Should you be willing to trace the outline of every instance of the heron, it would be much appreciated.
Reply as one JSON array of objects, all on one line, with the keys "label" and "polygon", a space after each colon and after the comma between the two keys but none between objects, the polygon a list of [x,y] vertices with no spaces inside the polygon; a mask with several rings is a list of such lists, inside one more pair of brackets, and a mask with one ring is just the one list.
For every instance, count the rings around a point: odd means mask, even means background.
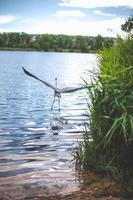
[{"label": "heron", "polygon": [[61,94],[64,93],[70,93],[80,90],[87,88],[85,86],[77,87],[69,87],[61,88],[63,89],[58,88],[57,83],[57,78],[55,78],[55,86],[45,80],[42,80],[28,71],[23,67],[22,67],[25,74],[29,76],[38,80],[50,88],[54,91],[54,97],[51,107],[51,112],[53,109],[54,104],[57,96],[58,100],[58,102],[59,110],[60,112],[60,102]]}]

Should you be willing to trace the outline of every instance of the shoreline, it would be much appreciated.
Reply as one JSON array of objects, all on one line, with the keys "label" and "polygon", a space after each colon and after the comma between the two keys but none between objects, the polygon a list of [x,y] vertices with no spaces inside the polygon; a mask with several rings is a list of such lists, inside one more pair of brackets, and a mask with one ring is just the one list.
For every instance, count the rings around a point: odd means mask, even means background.
[{"label": "shoreline", "polygon": [[73,51],[67,49],[66,51],[66,49],[59,51],[50,50],[46,51],[44,50],[40,50],[29,48],[1,48],[0,46],[0,51],[26,51],[41,52],[53,52],[68,53],[87,53],[85,54],[90,53],[97,53],[97,51],[93,51],[92,49],[92,51],[84,52],[77,50],[78,51],[74,50],[76,51],[73,50]]},{"label": "shoreline", "polygon": [[70,185],[71,191],[67,190],[63,190],[65,189],[63,186],[63,188],[59,185],[54,185],[54,189],[52,186],[43,185],[37,186],[38,185],[27,184],[22,186],[18,186],[16,189],[3,187],[0,191],[0,200],[7,200],[11,199],[18,200],[16,199],[25,200],[58,200],[56,199],[63,200],[129,200],[129,199],[126,194],[123,190],[122,186],[121,186],[116,182],[111,179],[100,174],[97,174],[93,172],[89,171],[85,172],[80,172],[78,176],[79,180],[79,190],[76,191],[72,190],[73,186]]}]

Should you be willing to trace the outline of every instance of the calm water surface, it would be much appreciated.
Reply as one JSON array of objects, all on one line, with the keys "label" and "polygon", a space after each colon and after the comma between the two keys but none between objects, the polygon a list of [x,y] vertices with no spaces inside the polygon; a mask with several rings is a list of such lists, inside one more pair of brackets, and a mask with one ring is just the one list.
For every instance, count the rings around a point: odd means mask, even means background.
[{"label": "calm water surface", "polygon": [[[54,84],[54,78],[58,77],[58,87],[75,86],[79,86],[79,84],[83,84],[82,77],[84,79],[86,71],[95,69],[97,65],[96,54],[64,53],[25,52],[18,52],[0,51],[0,92],[1,96],[0,101],[0,190],[1,194],[6,193],[8,197],[16,199],[23,197],[40,194],[45,191],[46,193],[55,192],[75,190],[78,186],[78,183],[75,174],[74,167],[70,165],[73,158],[72,153],[78,142],[82,137],[83,125],[87,119],[84,115],[87,110],[87,98],[86,91],[79,91],[69,94],[63,94],[61,100],[61,111],[59,114],[57,108],[57,102],[55,105],[55,109],[51,114],[50,109],[53,98],[53,91],[38,81],[25,75],[22,70],[22,66],[23,66],[37,76]],[[63,117],[68,122],[68,126],[61,127],[57,136],[53,134],[50,124],[56,119],[59,119]]]}]

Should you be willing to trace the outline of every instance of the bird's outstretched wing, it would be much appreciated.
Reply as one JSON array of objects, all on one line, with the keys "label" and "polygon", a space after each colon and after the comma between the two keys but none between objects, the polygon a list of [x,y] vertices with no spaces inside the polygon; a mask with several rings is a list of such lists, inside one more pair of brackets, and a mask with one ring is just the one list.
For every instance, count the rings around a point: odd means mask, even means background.
[{"label": "bird's outstretched wing", "polygon": [[55,87],[51,84],[46,81],[42,80],[36,76],[27,71],[24,67],[22,67],[25,74],[34,78],[40,81],[46,85],[47,86],[51,88],[56,91],[58,89]]},{"label": "bird's outstretched wing", "polygon": [[70,87],[64,88],[60,90],[62,94],[63,93],[69,93],[73,92],[87,88],[84,86],[80,87],[75,87],[77,88],[73,87]]}]

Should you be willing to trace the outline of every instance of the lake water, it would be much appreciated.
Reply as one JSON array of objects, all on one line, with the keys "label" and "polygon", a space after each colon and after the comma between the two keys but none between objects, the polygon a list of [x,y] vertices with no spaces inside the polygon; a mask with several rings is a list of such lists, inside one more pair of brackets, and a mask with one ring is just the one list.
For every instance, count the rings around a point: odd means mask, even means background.
[{"label": "lake water", "polygon": [[[54,109],[51,113],[50,110],[53,99],[53,91],[40,82],[24,74],[22,69],[22,65],[28,70],[42,79],[44,79],[53,84],[56,76],[58,79],[58,87],[77,86],[84,83],[82,79],[87,78],[86,74],[87,70],[92,70],[96,68],[97,64],[96,54],[64,53],[28,52],[18,52],[0,51],[0,194],[4,198],[18,199],[28,197],[53,193],[67,192],[68,191],[76,190],[78,186],[78,182],[75,173],[74,167],[72,164],[73,156],[72,154],[76,146],[82,137],[82,133],[84,124],[87,120],[84,114],[87,112],[87,102],[88,100],[86,91],[82,90],[68,94],[62,94],[61,103],[61,110],[59,114],[58,109],[58,105],[56,101]],[[59,128],[58,135],[55,135],[51,129],[51,123],[58,122],[59,119],[63,119],[67,120],[68,125]]]}]

